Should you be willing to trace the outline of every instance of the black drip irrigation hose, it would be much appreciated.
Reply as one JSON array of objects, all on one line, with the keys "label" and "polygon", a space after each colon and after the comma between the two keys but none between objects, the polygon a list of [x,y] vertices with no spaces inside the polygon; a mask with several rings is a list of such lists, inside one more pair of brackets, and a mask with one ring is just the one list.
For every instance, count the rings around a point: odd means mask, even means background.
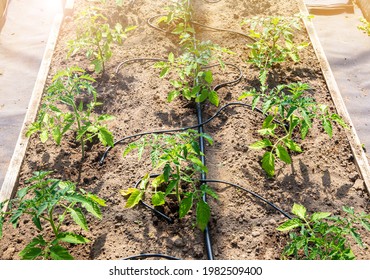
[{"label": "black drip irrigation hose", "polygon": [[229,185],[244,191],[263,201],[264,202],[269,205],[289,219],[292,219],[292,217],[284,211],[271,202],[267,200],[261,196],[256,193],[245,188],[239,185],[229,182],[221,180],[210,179],[206,179],[204,180],[200,180],[201,182],[206,183],[220,183]]},{"label": "black drip irrigation hose", "polygon": [[[112,150],[117,144],[121,144],[125,141],[134,138],[140,137],[151,134],[158,134],[171,133],[188,130],[192,129],[196,129],[207,124],[217,117],[220,113],[228,107],[233,106],[239,106],[247,108],[252,111],[252,106],[248,104],[240,102],[232,102],[227,104],[226,104],[219,109],[213,116],[203,122],[196,125],[184,127],[165,130],[159,130],[143,132],[128,136],[125,137],[120,139],[115,142],[114,143],[113,147],[108,147],[102,156],[99,162],[99,165],[103,165],[104,162],[110,150]],[[262,110],[257,108],[253,109],[262,114],[263,114]]]},{"label": "black drip irrigation hose", "polygon": [[[222,32],[226,32],[236,34],[247,38],[255,42],[257,40],[256,39],[244,33],[228,29],[219,28],[213,27],[206,25],[193,21],[191,21],[191,23],[204,28],[216,31]],[[156,15],[151,17],[147,19],[147,24],[151,27],[163,33],[167,33],[170,34],[172,33],[168,31],[157,26],[153,24],[153,20],[162,16],[167,16],[164,14],[159,14],[161,15]]]},{"label": "black drip irrigation hose", "polygon": [[155,254],[141,254],[128,257],[121,259],[122,260],[136,260],[152,258],[160,258],[170,260],[180,260],[182,259],[178,258],[172,256],[161,254],[153,253]]}]

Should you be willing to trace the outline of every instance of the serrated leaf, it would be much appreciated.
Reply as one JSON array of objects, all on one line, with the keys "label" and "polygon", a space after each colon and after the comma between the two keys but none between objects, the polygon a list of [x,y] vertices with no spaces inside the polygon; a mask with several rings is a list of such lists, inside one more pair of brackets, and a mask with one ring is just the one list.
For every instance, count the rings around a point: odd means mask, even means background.
[{"label": "serrated leaf", "polygon": [[213,81],[213,77],[212,72],[208,70],[209,71],[205,71],[204,74],[204,76],[203,77],[205,81],[209,84],[211,84]]},{"label": "serrated leaf", "polygon": [[168,61],[173,64],[175,59],[174,55],[171,51],[168,56]]},{"label": "serrated leaf", "polygon": [[168,94],[167,99],[168,102],[172,102],[174,99],[180,95],[180,92],[176,90],[172,90],[174,91],[170,91]]},{"label": "serrated leaf", "polygon": [[57,240],[73,244],[84,244],[90,242],[90,240],[80,235],[70,232],[63,232],[58,235]]},{"label": "serrated leaf", "polygon": [[102,216],[100,208],[97,203],[96,203],[92,201],[87,201],[84,203],[82,203],[82,207],[83,207],[90,213],[94,216],[100,219],[102,219]]},{"label": "serrated leaf", "polygon": [[291,150],[297,152],[302,152],[302,150],[300,146],[292,140],[290,139],[284,139],[284,142],[287,147]]},{"label": "serrated leaf", "polygon": [[[42,227],[41,222],[39,218],[39,217],[34,216],[32,219],[33,222],[37,228],[41,231],[42,231]],[[0,233],[0,239],[1,237],[1,232]],[[0,230],[1,231],[1,228]]]},{"label": "serrated leaf", "polygon": [[168,75],[168,74],[170,70],[170,68],[168,67],[164,67],[161,71],[159,75],[161,79],[162,78],[163,78]]},{"label": "serrated leaf", "polygon": [[32,247],[30,248],[26,248],[19,253],[19,257],[20,256],[22,260],[34,260],[42,254],[42,249],[38,247]]},{"label": "serrated leaf", "polygon": [[338,115],[336,114],[332,114],[330,117],[331,119],[340,125],[344,128],[349,129],[349,127],[345,121]]},{"label": "serrated leaf", "polygon": [[186,215],[192,207],[193,203],[193,196],[191,193],[190,195],[183,199],[180,204],[179,209],[179,217],[180,219],[186,216]]},{"label": "serrated leaf", "polygon": [[126,196],[130,195],[131,194],[136,191],[138,190],[135,188],[129,188],[125,190],[120,190],[121,195]]},{"label": "serrated leaf", "polygon": [[271,123],[272,123],[272,122],[274,118],[274,116],[272,115],[270,115],[266,117],[263,123],[262,128],[269,128]]},{"label": "serrated leaf", "polygon": [[41,142],[44,143],[47,141],[49,136],[48,135],[48,131],[45,130],[41,132],[40,137]]},{"label": "serrated leaf", "polygon": [[303,141],[306,137],[309,131],[310,126],[304,121],[303,121],[301,125],[301,138]]},{"label": "serrated leaf", "polygon": [[217,107],[219,106],[219,99],[218,95],[216,91],[211,90],[209,93],[209,94],[208,98],[211,103]]},{"label": "serrated leaf", "polygon": [[283,224],[276,228],[277,230],[282,231],[288,231],[292,229],[296,228],[302,225],[302,222],[298,219],[291,219],[287,221],[283,223]]},{"label": "serrated leaf", "polygon": [[323,127],[325,131],[329,136],[331,139],[332,135],[332,126],[330,120],[326,119],[328,118],[323,118],[322,123]]},{"label": "serrated leaf", "polygon": [[343,206],[342,208],[344,212],[348,213],[352,215],[354,215],[354,209],[351,207],[347,206]]},{"label": "serrated leaf", "polygon": [[143,192],[137,189],[134,189],[136,190],[132,192],[127,200],[127,201],[124,207],[127,208],[131,208],[135,206],[142,200]]},{"label": "serrated leaf", "polygon": [[50,255],[52,259],[57,260],[72,260],[74,259],[69,253],[67,249],[59,245],[52,245],[54,246],[50,247]]},{"label": "serrated leaf", "polygon": [[165,204],[165,195],[164,193],[159,191],[160,192],[156,192],[152,197],[152,204],[155,206],[159,206]]},{"label": "serrated leaf", "polygon": [[209,95],[209,91],[205,89],[203,89],[200,94],[196,97],[195,101],[199,103],[201,103],[205,101],[208,97]]},{"label": "serrated leaf", "polygon": [[288,164],[291,164],[291,160],[290,156],[288,152],[283,146],[279,145],[277,145],[276,153],[279,159]]},{"label": "serrated leaf", "polygon": [[[361,223],[362,225],[366,230],[370,231],[370,222],[368,220],[362,219],[361,218]],[[1,234],[0,236],[1,238]]]},{"label": "serrated leaf", "polygon": [[351,228],[350,231],[351,236],[353,237],[358,244],[362,247],[364,247],[361,237],[356,231],[354,228]]},{"label": "serrated leaf", "polygon": [[208,204],[202,200],[201,200],[197,203],[196,214],[196,222],[198,227],[203,231],[204,231],[207,226],[211,216],[211,213],[210,208]]},{"label": "serrated leaf", "polygon": [[101,206],[104,206],[102,207],[106,206],[106,204],[105,200],[93,194],[88,193],[87,196],[89,198]]},{"label": "serrated leaf", "polygon": [[78,225],[83,229],[87,231],[88,231],[88,227],[86,219],[80,208],[68,208],[68,212],[69,211],[72,218],[75,222]]},{"label": "serrated leaf", "polygon": [[306,215],[306,208],[303,206],[299,204],[294,203],[292,210],[292,213],[299,217],[300,219],[304,220]]},{"label": "serrated leaf", "polygon": [[163,169],[163,173],[164,181],[167,182],[169,181],[169,177],[171,173],[171,166],[168,164],[166,164]]},{"label": "serrated leaf", "polygon": [[253,143],[249,146],[249,148],[254,149],[262,149],[264,148],[273,146],[270,140],[268,139],[262,139],[264,140],[257,141]]},{"label": "serrated leaf", "polygon": [[176,186],[178,182],[177,180],[173,180],[171,181],[170,181],[166,189],[165,196],[166,196],[171,193]]},{"label": "serrated leaf", "polygon": [[275,158],[272,152],[265,152],[262,159],[262,167],[265,171],[269,177],[270,177],[274,176],[275,172]]},{"label": "serrated leaf", "polygon": [[152,181],[151,185],[155,188],[159,187],[161,183],[162,184],[164,181],[165,183],[165,179],[163,174],[162,174],[158,176]]},{"label": "serrated leaf", "polygon": [[317,221],[328,217],[332,214],[329,212],[315,212],[317,213],[313,213],[311,217],[311,221]]},{"label": "serrated leaf", "polygon": [[112,147],[114,146],[114,142],[112,133],[106,128],[104,127],[100,127],[99,130],[98,137],[100,141],[104,146],[108,146]]}]

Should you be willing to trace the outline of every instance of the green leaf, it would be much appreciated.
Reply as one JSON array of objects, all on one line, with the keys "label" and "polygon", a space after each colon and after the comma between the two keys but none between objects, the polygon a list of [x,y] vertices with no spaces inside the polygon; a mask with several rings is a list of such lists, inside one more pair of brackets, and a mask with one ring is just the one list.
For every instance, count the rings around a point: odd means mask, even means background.
[{"label": "green leaf", "polygon": [[165,183],[165,179],[163,174],[162,174],[158,176],[152,181],[151,185],[155,188],[159,187],[161,183],[162,184],[164,181]]},{"label": "green leaf", "polygon": [[348,213],[349,214],[354,215],[354,209],[351,207],[347,206],[343,206],[342,208],[344,212]]},{"label": "green leaf", "polygon": [[361,237],[358,233],[357,233],[355,228],[351,228],[350,231],[351,236],[353,237],[358,244],[362,247],[364,247]]},{"label": "green leaf", "polygon": [[330,216],[332,214],[329,212],[315,212],[317,213],[313,213],[311,217],[311,221],[317,221],[323,219],[324,219]]},{"label": "green leaf", "polygon": [[40,137],[41,142],[44,143],[47,141],[49,136],[48,135],[48,131],[45,130],[41,132]]},{"label": "green leaf", "polygon": [[100,208],[98,204],[92,201],[89,201],[89,200],[84,203],[82,203],[82,207],[83,207],[90,213],[96,217],[100,219],[102,219],[102,216]]},{"label": "green leaf", "polygon": [[4,217],[0,217],[0,239],[1,239],[3,235],[3,231]]},{"label": "green leaf", "polygon": [[104,146],[108,146],[113,147],[114,145],[114,141],[112,133],[106,128],[104,127],[99,127],[99,130],[98,137],[100,141]]},{"label": "green leaf", "polygon": [[[34,216],[32,219],[33,222],[37,228],[41,231],[43,230],[40,219],[39,218],[39,217]],[[1,239],[1,235],[0,233],[0,237]]]},{"label": "green leaf", "polygon": [[209,70],[204,72],[204,76],[203,77],[205,81],[209,84],[211,84],[213,81],[213,76],[211,71]]},{"label": "green leaf", "polygon": [[87,231],[88,231],[88,227],[86,219],[80,208],[68,208],[68,212],[69,211],[72,218],[75,222],[78,225],[83,229]]},{"label": "green leaf", "polygon": [[292,213],[299,217],[300,219],[304,220],[306,215],[306,208],[303,206],[299,204],[294,203],[292,210]]},{"label": "green leaf", "polygon": [[171,51],[168,56],[168,61],[173,64],[175,59],[174,56],[174,55]]},{"label": "green leaf", "polygon": [[292,229],[296,228],[302,225],[302,224],[301,220],[294,218],[296,219],[291,219],[285,222],[276,229],[283,232],[285,231],[288,231]]},{"label": "green leaf", "polygon": [[166,196],[171,193],[178,183],[178,180],[174,180],[170,181],[166,189],[165,196]]},{"label": "green leaf", "polygon": [[330,120],[328,120],[325,116],[322,120],[322,124],[325,131],[329,136],[331,139],[332,135],[332,126]]},{"label": "green leaf", "polygon": [[238,98],[238,100],[240,100],[244,99],[248,97],[253,97],[257,95],[256,91],[255,90],[253,91],[254,90],[246,92],[245,92],[241,94]]},{"label": "green leaf", "polygon": [[163,192],[159,191],[155,193],[152,197],[152,204],[155,206],[159,206],[165,204],[165,194]]},{"label": "green leaf", "polygon": [[31,241],[19,254],[20,257],[25,260],[32,260],[38,257],[42,252],[41,248],[35,247],[37,245],[46,246],[46,243],[42,236],[38,236],[34,238]]},{"label": "green leaf", "polygon": [[161,77],[159,78],[164,78],[169,73],[170,69],[169,67],[164,67],[161,71],[159,76]]},{"label": "green leaf", "polygon": [[193,194],[189,194],[189,196],[188,196],[181,201],[179,208],[179,217],[180,219],[186,216],[186,215],[192,207],[193,203]]},{"label": "green leaf", "polygon": [[67,249],[59,245],[52,245],[54,246],[50,247],[50,255],[52,259],[57,260],[72,260],[74,259],[69,253]]},{"label": "green leaf", "polygon": [[[365,219],[361,219],[361,223],[364,228],[369,231],[370,231],[370,222],[369,221]],[[0,236],[1,238],[1,234]]]},{"label": "green leaf", "polygon": [[135,206],[142,200],[143,192],[137,189],[135,189],[130,195],[128,199],[127,200],[126,205],[123,207],[127,208],[131,208]]},{"label": "green leaf", "polygon": [[272,152],[265,152],[262,159],[262,167],[265,171],[269,177],[270,177],[274,176],[275,172],[275,158]]},{"label": "green leaf", "polygon": [[274,118],[274,116],[272,115],[270,115],[266,117],[263,123],[262,128],[269,128],[271,123],[272,123],[272,122]]},{"label": "green leaf", "polygon": [[254,149],[262,149],[264,148],[273,146],[270,140],[266,139],[265,139],[252,143],[249,147],[249,148]]},{"label": "green leaf", "polygon": [[291,150],[297,152],[302,152],[302,150],[300,146],[292,140],[290,139],[284,139],[284,142],[287,147]]},{"label": "green leaf", "polygon": [[203,231],[204,231],[207,226],[211,216],[211,213],[210,208],[208,204],[202,200],[200,200],[199,202],[198,200],[196,211],[196,222],[198,227]]},{"label": "green leaf", "polygon": [[60,127],[55,127],[52,132],[52,134],[53,138],[57,145],[60,145],[62,136],[60,129]]},{"label": "green leaf", "polygon": [[277,145],[276,153],[279,159],[288,164],[291,164],[291,160],[290,156],[288,152],[283,146],[279,145]]},{"label": "green leaf", "polygon": [[347,124],[339,115],[335,114],[331,114],[330,118],[334,121],[340,125],[344,128],[349,129],[349,126]]},{"label": "green leaf", "polygon": [[170,91],[168,94],[167,99],[168,102],[172,102],[174,99],[180,95],[180,92],[176,90],[172,90],[174,91]]},{"label": "green leaf", "polygon": [[205,89],[203,89],[200,94],[196,97],[195,101],[199,103],[203,102],[204,101],[208,98],[209,94],[209,91]]},{"label": "green leaf", "polygon": [[216,91],[211,90],[209,93],[209,94],[208,98],[211,103],[217,107],[219,106],[219,99],[218,95]]},{"label": "green leaf", "polygon": [[171,173],[171,166],[168,164],[166,164],[163,169],[163,173],[164,181],[167,182],[169,181],[169,177]]},{"label": "green leaf", "polygon": [[84,244],[90,242],[90,240],[80,235],[70,232],[63,232],[58,235],[57,238],[58,241],[61,241],[74,244]]},{"label": "green leaf", "polygon": [[213,138],[208,134],[204,133],[200,135],[202,136],[200,137],[202,137],[207,140],[207,142],[211,145],[213,145],[214,141]]},{"label": "green leaf", "polygon": [[93,194],[88,193],[87,196],[89,198],[101,206],[106,206],[106,204],[105,200]]},{"label": "green leaf", "polygon": [[22,260],[33,260],[40,256],[42,253],[42,249],[38,247],[32,247],[30,248],[26,248],[19,253],[19,257],[20,256]]},{"label": "green leaf", "polygon": [[310,126],[309,125],[306,121],[302,121],[301,128],[301,138],[303,141],[306,137],[309,131]]}]

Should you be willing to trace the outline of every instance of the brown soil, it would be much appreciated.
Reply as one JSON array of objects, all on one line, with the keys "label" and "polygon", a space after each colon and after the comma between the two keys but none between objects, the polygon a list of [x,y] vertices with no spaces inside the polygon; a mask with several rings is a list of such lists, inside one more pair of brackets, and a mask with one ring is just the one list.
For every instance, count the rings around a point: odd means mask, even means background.
[{"label": "brown soil", "polygon": [[[261,195],[286,211],[290,210],[294,202],[305,205],[311,211],[327,211],[337,214],[343,205],[353,206],[356,210],[370,212],[369,199],[359,175],[344,131],[340,127],[334,126],[334,135],[331,139],[316,126],[302,144],[305,153],[292,155],[293,165],[278,165],[275,179],[267,179],[260,165],[262,152],[247,149],[249,144],[259,139],[257,132],[263,120],[259,114],[240,107],[231,107],[204,128],[215,140],[214,146],[207,146],[206,154],[209,178],[229,181],[247,188]],[[103,211],[103,219],[97,222],[91,218],[89,232],[84,234],[93,241],[86,245],[69,246],[71,253],[77,259],[118,259],[141,253],[162,253],[185,259],[206,259],[202,232],[193,227],[193,217],[183,218],[170,225],[144,208],[124,209],[125,200],[118,191],[130,187],[151,169],[149,161],[145,159],[139,162],[134,154],[122,158],[123,145],[117,145],[110,153],[103,166],[99,166],[98,161],[105,149],[99,144],[90,145],[82,170],[80,186],[106,199],[108,206]],[[195,106],[182,99],[167,104],[166,96],[170,88],[168,80],[160,80],[158,71],[152,67],[152,63],[133,63],[122,68],[118,74],[114,75],[115,67],[123,60],[140,57],[167,57],[169,52],[179,53],[175,37],[154,30],[146,24],[146,18],[163,13],[164,1],[135,0],[126,5],[118,17],[124,25],[138,25],[137,29],[131,33],[122,46],[115,48],[113,57],[107,64],[107,75],[99,80],[98,91],[104,103],[101,112],[112,114],[117,118],[108,124],[117,139],[139,132],[185,126],[196,124]],[[285,218],[273,209],[245,193],[224,185],[213,184],[221,199],[210,202],[213,211],[210,226],[215,259],[278,259],[287,239],[287,235],[274,230]],[[244,18],[257,15],[291,15],[298,12],[296,1],[276,0],[222,1],[212,4],[196,0],[194,16],[198,22],[217,27],[242,31],[240,23]],[[53,170],[55,176],[73,181],[77,181],[80,156],[80,149],[72,140],[64,142],[59,148],[52,143],[42,144],[33,136],[21,171],[20,188],[34,170]],[[208,39],[232,50],[235,55],[225,57],[225,61],[236,63],[244,72],[242,82],[235,86],[223,88],[219,91],[222,105],[236,100],[242,91],[257,84],[257,71],[245,63],[248,54],[245,37],[229,33],[200,29],[196,31],[200,39]],[[311,84],[311,92],[319,102],[327,104],[334,108],[313,49],[310,47],[303,51],[300,64],[287,63],[275,68],[269,80],[270,85],[300,81]],[[4,228],[4,237],[0,242],[0,259],[18,259],[18,253],[30,240],[35,230],[31,221],[23,219],[18,230],[14,230],[8,224]],[[66,42],[74,36],[74,26],[72,19],[66,19],[62,29],[49,77],[67,66],[78,65],[87,68],[88,64],[83,56],[66,60]],[[232,70],[217,73],[215,83],[231,80],[238,75]],[[204,104],[204,118],[210,117],[218,109],[211,105]],[[368,250],[358,250],[354,248],[358,259],[370,259]],[[76,0],[76,12],[86,6],[85,0]],[[303,32],[299,36],[308,41],[307,35]],[[366,236],[363,241],[370,245],[370,238]]]}]

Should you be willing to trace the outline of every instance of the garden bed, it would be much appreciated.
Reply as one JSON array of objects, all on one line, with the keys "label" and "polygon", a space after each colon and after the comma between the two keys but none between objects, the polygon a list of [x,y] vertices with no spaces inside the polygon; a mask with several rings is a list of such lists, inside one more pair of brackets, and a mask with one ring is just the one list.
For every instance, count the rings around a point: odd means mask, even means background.
[{"label": "garden bed", "polygon": [[[288,212],[294,203],[305,205],[310,212],[325,211],[340,214],[342,206],[352,206],[357,211],[370,212],[369,199],[344,129],[334,124],[331,140],[320,126],[315,125],[301,145],[304,152],[292,154],[292,165],[277,163],[275,178],[268,178],[261,166],[262,151],[249,149],[249,145],[261,139],[257,131],[264,119],[262,115],[246,108],[230,106],[204,128],[214,138],[214,144],[206,146],[206,163],[209,171],[206,177],[232,182],[259,194]],[[36,170],[52,170],[55,177],[76,182],[81,178],[79,186],[105,199],[108,206],[103,208],[103,220],[90,222],[90,230],[86,235],[92,242],[86,245],[70,245],[70,252],[77,259],[118,259],[142,253],[161,253],[184,259],[207,259],[202,232],[195,228],[193,217],[189,216],[170,224],[143,207],[124,209],[125,200],[118,191],[131,187],[151,169],[147,153],[140,162],[134,152],[123,159],[124,145],[116,145],[109,153],[103,165],[98,164],[106,148],[97,143],[88,146],[84,163],[80,164],[80,147],[73,140],[72,135],[58,147],[50,141],[43,145],[35,135],[31,137],[20,174],[19,189]],[[99,97],[104,103],[98,112],[112,114],[116,119],[107,123],[116,140],[140,132],[189,126],[197,124],[195,104],[180,97],[169,104],[166,99],[171,86],[167,79],[159,79],[159,70],[152,67],[152,62],[131,63],[121,67],[118,74],[114,74],[118,64],[128,59],[141,58],[167,58],[169,52],[180,53],[176,37],[151,28],[145,21],[150,17],[163,13],[163,1],[150,1],[136,0],[129,3],[114,14],[123,26],[136,25],[137,29],[129,33],[123,45],[115,48],[113,57],[108,61],[105,75],[96,82]],[[287,234],[276,231],[276,227],[286,219],[282,214],[246,193],[226,185],[211,184],[219,195],[219,201],[209,200],[212,211],[209,226],[214,255],[218,259],[278,259],[287,239]],[[197,22],[211,26],[244,32],[240,24],[243,19],[254,16],[279,15],[288,16],[300,12],[296,1],[222,1],[214,3],[198,0],[194,2],[194,16]],[[258,85],[258,71],[245,62],[248,58],[247,37],[231,33],[214,31],[200,27],[196,30],[200,40],[210,40],[233,51],[235,55],[225,55],[222,60],[239,66],[243,73],[242,81],[234,86],[224,87],[218,91],[221,106],[229,102],[237,101],[242,92]],[[330,110],[336,111],[313,48],[309,46],[302,51],[300,63],[287,62],[273,68],[268,80],[269,85],[274,86],[285,83],[297,82],[308,83],[311,87],[310,93],[318,102],[329,105]],[[18,230],[4,225],[4,236],[0,243],[0,259],[19,259],[18,254],[32,238],[36,229],[30,220],[22,219]],[[63,25],[52,62],[47,86],[56,72],[68,66],[79,66],[88,70],[89,64],[83,55],[66,60],[66,41],[73,39],[75,26],[71,18],[67,18]],[[225,72],[214,68],[214,84],[235,80],[240,73],[229,67]],[[211,117],[218,109],[206,101],[203,106],[204,119]],[[357,250],[354,245],[355,256],[360,259],[369,259],[370,255],[367,250]],[[88,2],[81,0],[75,2],[75,14],[85,8]],[[305,41],[309,40],[306,33],[302,31],[297,36]],[[370,239],[367,235],[363,241],[369,245]],[[72,222],[67,226],[77,229]]]}]

